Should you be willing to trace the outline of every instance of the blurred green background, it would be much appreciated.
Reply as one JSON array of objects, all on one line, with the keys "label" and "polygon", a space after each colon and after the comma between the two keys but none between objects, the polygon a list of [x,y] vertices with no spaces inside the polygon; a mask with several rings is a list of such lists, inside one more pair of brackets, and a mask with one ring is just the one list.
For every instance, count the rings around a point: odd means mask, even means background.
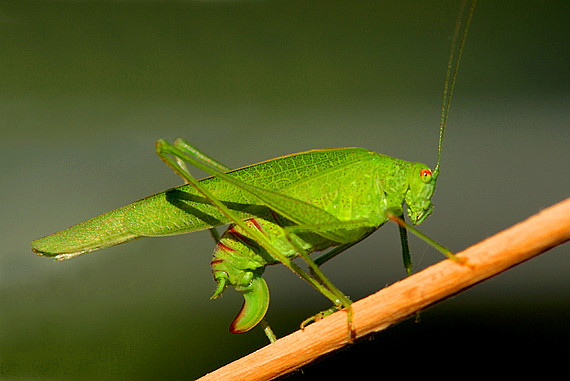
[{"label": "blurred green background", "polygon": [[[459,1],[0,1],[0,159],[2,196],[0,270],[0,377],[12,379],[118,379],[195,378],[266,344],[261,330],[232,336],[226,329],[241,305],[241,296],[229,288],[222,300],[208,301],[215,287],[208,267],[213,246],[206,232],[159,239],[145,239],[61,263],[37,257],[30,250],[30,241],[181,182],[154,154],[154,140],[181,136],[232,168],[307,149],[358,145],[407,160],[435,163],[442,85]],[[569,196],[570,99],[568,1],[531,1],[481,1],[467,43],[448,128],[434,211],[421,230],[457,251]],[[568,244],[524,264],[424,312],[419,323],[405,322],[293,376],[309,378],[326,370],[349,374],[353,369],[413,372],[402,364],[426,365],[453,356],[465,357],[483,350],[490,363],[500,364],[505,354],[547,358],[570,339],[570,259]],[[325,266],[324,270],[341,289],[356,300],[403,277],[397,229],[389,224],[364,242]],[[328,306],[327,301],[279,265],[266,271],[273,298],[267,318],[279,336],[293,331],[301,320]],[[441,255],[412,237],[412,253],[418,270],[440,260]]]}]

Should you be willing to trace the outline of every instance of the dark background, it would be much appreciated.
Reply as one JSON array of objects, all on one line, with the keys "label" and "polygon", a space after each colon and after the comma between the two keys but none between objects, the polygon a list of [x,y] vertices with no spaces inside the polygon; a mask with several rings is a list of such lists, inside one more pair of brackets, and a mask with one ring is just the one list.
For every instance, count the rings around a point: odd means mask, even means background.
[{"label": "dark background", "polygon": [[[213,244],[206,232],[159,239],[145,239],[61,263],[37,257],[30,250],[30,241],[181,182],[154,154],[154,140],[182,136],[232,168],[307,149],[358,145],[407,160],[435,163],[442,87],[458,1],[16,1],[0,2],[0,156],[2,195],[0,270],[0,377],[12,379],[117,379],[196,378],[267,344],[260,329],[241,335],[228,334],[227,327],[241,306],[241,296],[229,289],[222,300],[208,301],[215,285],[208,270]],[[420,226],[423,232],[458,251],[569,196],[570,83],[568,69],[568,3],[564,1],[480,1],[466,47],[446,137],[433,215]],[[407,321],[293,376],[311,378],[331,369],[337,375],[353,374],[356,369],[372,374],[447,373],[450,365],[462,365],[462,374],[488,370],[491,363],[505,371],[515,367],[504,358],[517,357],[517,368],[536,367],[547,371],[565,365],[553,359],[567,347],[570,335],[569,245],[551,251],[424,312],[419,322]],[[390,225],[322,268],[354,301],[403,277],[397,228]],[[293,331],[304,318],[328,307],[327,301],[280,265],[266,271],[273,300],[267,317],[279,336]],[[442,259],[440,254],[412,237],[412,254],[418,270]]]}]

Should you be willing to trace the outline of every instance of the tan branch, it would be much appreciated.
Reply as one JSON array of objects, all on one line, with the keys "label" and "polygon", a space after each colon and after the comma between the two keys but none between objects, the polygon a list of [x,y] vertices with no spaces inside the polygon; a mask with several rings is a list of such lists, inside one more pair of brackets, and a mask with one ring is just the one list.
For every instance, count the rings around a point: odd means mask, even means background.
[{"label": "tan branch", "polygon": [[[445,260],[379,291],[372,295],[353,303],[355,335],[359,338],[384,329],[406,318],[423,309],[531,258],[570,239],[570,198],[569,198],[461,252],[457,255],[467,261],[464,265],[449,260]],[[347,345],[347,335],[346,312],[340,311],[301,330],[295,332],[279,340],[200,378],[200,380],[269,380],[285,374],[301,367],[328,353]]]}]

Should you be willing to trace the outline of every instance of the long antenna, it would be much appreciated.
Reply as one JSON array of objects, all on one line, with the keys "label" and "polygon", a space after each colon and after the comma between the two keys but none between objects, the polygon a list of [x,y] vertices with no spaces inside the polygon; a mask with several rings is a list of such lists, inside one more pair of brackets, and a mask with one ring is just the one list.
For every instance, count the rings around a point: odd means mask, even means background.
[{"label": "long antenna", "polygon": [[455,51],[459,38],[466,1],[463,2],[459,11],[456,24],[448,62],[446,76],[444,84],[443,98],[440,125],[440,132],[439,137],[437,162],[434,170],[433,177],[437,178],[440,168],[441,154],[445,129],[447,125],[452,98],[463,50],[469,29],[476,5],[477,0],[473,0],[468,14],[466,24],[459,45],[457,57],[455,57]]}]

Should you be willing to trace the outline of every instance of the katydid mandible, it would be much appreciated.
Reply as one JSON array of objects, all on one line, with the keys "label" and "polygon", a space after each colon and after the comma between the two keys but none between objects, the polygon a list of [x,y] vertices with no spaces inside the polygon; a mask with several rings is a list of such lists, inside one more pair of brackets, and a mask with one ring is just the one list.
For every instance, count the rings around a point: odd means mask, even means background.
[{"label": "katydid mandible", "polygon": [[[158,193],[32,242],[33,251],[40,255],[62,260],[143,237],[168,236],[210,229],[216,242],[211,267],[217,286],[212,298],[218,298],[228,285],[243,293],[244,305],[230,326],[231,333],[244,333],[262,322],[269,306],[269,289],[262,275],[266,266],[282,263],[334,303],[331,309],[306,320],[305,324],[335,310],[346,310],[349,339],[352,334],[352,302],[324,275],[319,266],[365,238],[390,220],[398,224],[404,265],[409,275],[412,268],[407,240],[408,230],[427,242],[451,259],[457,260],[454,254],[404,221],[404,203],[412,226],[422,223],[433,211],[432,199],[440,169],[442,144],[459,63],[476,2],[473,1],[460,39],[462,11],[458,19],[446,74],[436,165],[433,171],[425,164],[401,160],[361,148],[344,148],[313,150],[281,157],[233,170],[216,161],[180,138],[171,144],[161,138],[156,144],[156,152],[161,159],[185,180],[186,184]],[[209,173],[210,177],[198,180],[191,175],[186,164]],[[308,264],[308,272],[292,261],[299,256]],[[220,237],[215,232],[215,227],[230,224]],[[330,249],[315,261],[308,255]],[[264,324],[270,340],[275,340],[269,328]],[[456,59],[453,51],[460,41]]]}]

